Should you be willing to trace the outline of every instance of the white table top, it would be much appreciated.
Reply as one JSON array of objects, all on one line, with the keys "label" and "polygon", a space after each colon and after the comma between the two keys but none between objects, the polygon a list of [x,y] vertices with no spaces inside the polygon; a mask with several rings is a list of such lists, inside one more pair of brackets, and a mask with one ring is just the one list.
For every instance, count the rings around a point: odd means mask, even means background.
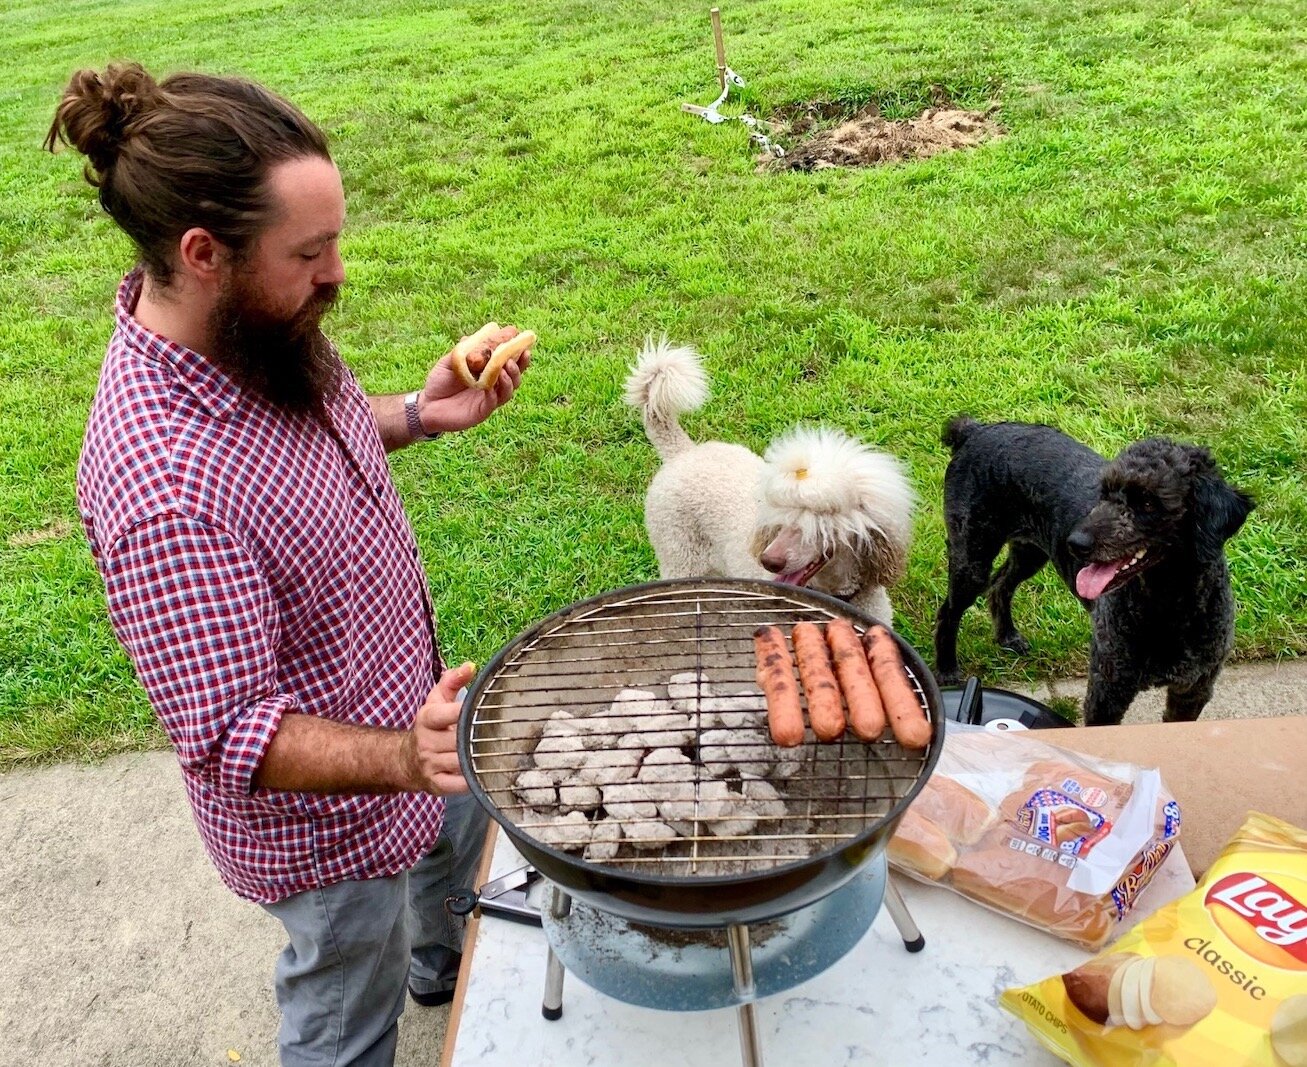
[{"label": "white table top", "polygon": [[[967,901],[950,891],[893,876],[927,942],[922,953],[909,954],[884,908],[862,940],[839,963],[801,985],[756,1003],[763,1063],[828,1067],[914,1064],[965,1065],[1053,1065],[1060,1062],[1031,1037],[1023,1024],[997,1006],[998,993],[1071,968],[1089,953]],[[550,1022],[541,1016],[547,945],[543,931],[486,914],[464,948],[469,965],[461,1007],[450,1019],[454,1032],[445,1047],[448,1067],[616,1067],[623,1064],[664,1067],[730,1067],[741,1062],[735,1009],[674,1013],[627,1005],[597,992],[570,973],[564,978],[562,1019]],[[1193,888],[1194,879],[1178,846],[1141,896],[1131,922]],[[504,834],[496,833],[491,879],[524,864]]]}]

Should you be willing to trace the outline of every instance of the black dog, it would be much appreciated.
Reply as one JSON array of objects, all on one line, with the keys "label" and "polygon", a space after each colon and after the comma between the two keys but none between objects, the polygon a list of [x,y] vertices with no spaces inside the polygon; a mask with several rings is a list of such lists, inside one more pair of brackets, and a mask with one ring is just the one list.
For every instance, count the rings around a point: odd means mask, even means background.
[{"label": "black dog", "polygon": [[[1085,719],[1087,725],[1119,724],[1136,693],[1159,685],[1168,687],[1165,721],[1192,721],[1200,715],[1233,642],[1234,605],[1223,547],[1254,507],[1251,497],[1225,483],[1207,449],[1155,437],[1130,445],[1112,462],[1051,427],[1016,423],[983,424],[963,416],[947,424],[942,441],[954,451],[945,476],[944,497],[949,563],[949,593],[938,614],[935,635],[936,669],[942,684],[958,681],[957,632],[962,613],[986,590],[997,643],[1020,654],[1030,647],[1012,623],[1011,604],[1014,590],[1050,560],[1091,614],[1093,629]],[[991,565],[1005,543],[1010,547],[1005,563],[991,576]]]}]

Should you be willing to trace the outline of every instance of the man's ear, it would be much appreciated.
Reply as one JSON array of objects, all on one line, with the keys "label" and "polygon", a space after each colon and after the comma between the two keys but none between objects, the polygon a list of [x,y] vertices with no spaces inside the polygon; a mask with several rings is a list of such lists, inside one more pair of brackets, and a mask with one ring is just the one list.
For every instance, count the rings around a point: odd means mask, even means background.
[{"label": "man's ear", "polygon": [[229,250],[208,231],[198,226],[185,231],[180,239],[178,247],[181,267],[184,272],[203,284],[215,282],[221,277],[223,266],[228,262]]}]

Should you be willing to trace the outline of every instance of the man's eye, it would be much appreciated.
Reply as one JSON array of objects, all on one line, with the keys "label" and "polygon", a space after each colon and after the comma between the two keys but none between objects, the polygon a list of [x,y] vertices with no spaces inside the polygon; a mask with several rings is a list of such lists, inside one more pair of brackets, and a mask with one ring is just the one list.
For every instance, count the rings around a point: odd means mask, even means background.
[{"label": "man's eye", "polygon": [[316,252],[314,253],[301,253],[300,258],[306,261],[313,261],[322,253]]}]

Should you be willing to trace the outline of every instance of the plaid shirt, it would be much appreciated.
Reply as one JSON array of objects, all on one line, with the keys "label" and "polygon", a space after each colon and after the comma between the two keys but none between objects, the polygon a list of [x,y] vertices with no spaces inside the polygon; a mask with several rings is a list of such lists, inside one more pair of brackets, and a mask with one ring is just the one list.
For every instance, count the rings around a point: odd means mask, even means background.
[{"label": "plaid shirt", "polygon": [[329,408],[329,427],[306,416],[288,415],[244,391],[204,357],[142,327],[133,317],[142,282],[139,270],[127,276],[118,293],[116,321],[89,421],[78,471],[79,506],[94,560],[104,580],[111,623],[176,751],[200,835],[225,884],[244,898],[265,903],[341,880],[389,876],[407,868],[436,843],[444,802],[427,794],[331,795],[255,789],[251,779],[287,711],[377,727],[408,728],[440,669],[427,586],[414,537],[390,477],[379,433],[365,396],[351,375]]}]

